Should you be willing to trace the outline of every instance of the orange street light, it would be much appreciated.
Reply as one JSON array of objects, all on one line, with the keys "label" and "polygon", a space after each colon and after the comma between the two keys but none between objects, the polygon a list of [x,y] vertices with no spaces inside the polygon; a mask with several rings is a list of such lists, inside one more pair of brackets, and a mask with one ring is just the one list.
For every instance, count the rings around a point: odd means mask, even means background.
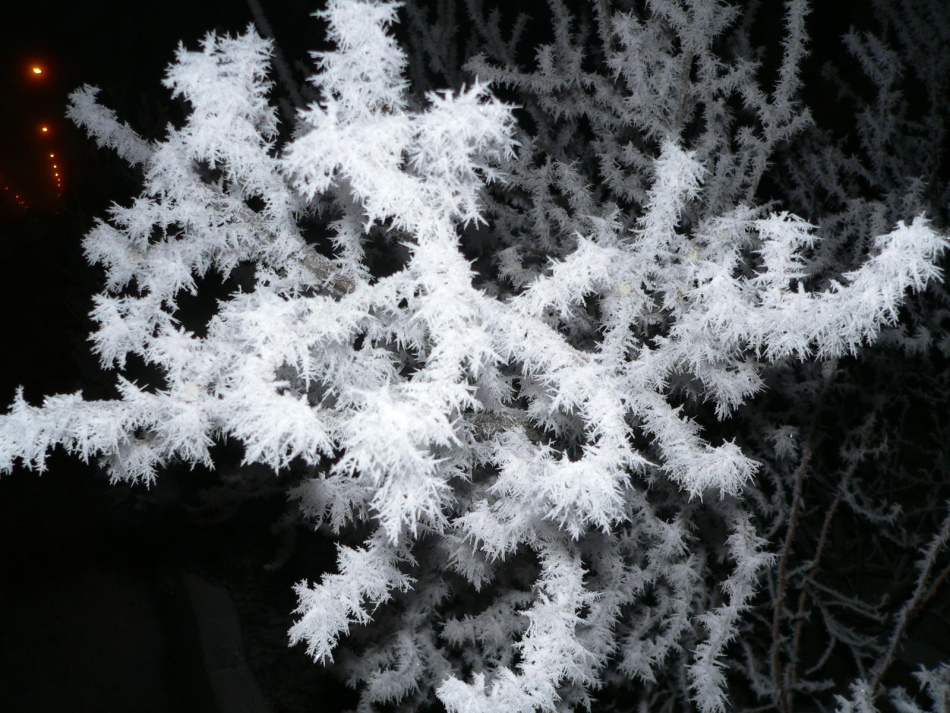
[{"label": "orange street light", "polygon": [[33,66],[32,69],[32,73],[35,75],[40,75],[44,72],[42,68],[37,66]]},{"label": "orange street light", "polygon": [[42,127],[41,128],[41,132],[46,133],[48,133],[48,127],[44,126]]}]

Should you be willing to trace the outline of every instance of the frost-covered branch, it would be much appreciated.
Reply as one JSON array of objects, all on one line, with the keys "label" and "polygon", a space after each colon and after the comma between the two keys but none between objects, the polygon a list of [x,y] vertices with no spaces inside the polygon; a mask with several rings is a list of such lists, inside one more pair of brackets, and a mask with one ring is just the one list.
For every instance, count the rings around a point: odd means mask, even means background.
[{"label": "frost-covered branch", "polygon": [[[840,147],[815,129],[801,99],[809,4],[787,1],[776,81],[763,80],[743,8],[714,0],[598,2],[575,14],[566,2],[551,1],[552,39],[536,50],[533,67],[519,65],[518,30],[469,0],[473,46],[453,46],[454,4],[439,6],[446,23],[411,39],[423,65],[414,65],[392,34],[401,6],[368,0],[330,0],[322,12],[334,49],[315,55],[318,100],[298,109],[291,137],[282,140],[268,78],[275,48],[252,28],[237,36],[208,35],[196,51],[180,47],[163,84],[191,107],[185,122],[148,143],[97,102],[90,86],[73,93],[70,116],[103,145],[144,170],[141,194],[97,223],[84,240],[86,256],[105,270],[105,290],[95,298],[93,346],[104,366],[120,373],[118,397],[97,402],[66,394],[30,406],[20,394],[0,422],[0,472],[22,464],[39,471],[57,445],[86,460],[100,458],[114,479],[150,483],[172,462],[212,465],[211,446],[224,437],[241,443],[245,462],[301,476],[290,495],[320,530],[340,540],[337,571],[300,584],[291,639],[360,688],[363,712],[382,705],[507,713],[591,708],[599,691],[619,691],[643,709],[725,711],[739,678],[749,684],[743,699],[790,705],[791,695],[825,690],[812,676],[843,646],[865,674],[871,654],[883,656],[861,698],[869,705],[934,572],[937,544],[930,549],[913,597],[886,646],[851,620],[884,622],[875,604],[813,580],[832,522],[811,528],[810,496],[833,479],[834,508],[890,528],[898,510],[865,493],[856,469],[874,454],[871,418],[844,441],[832,477],[812,465],[834,448],[822,444],[814,395],[833,380],[842,404],[860,399],[860,388],[831,376],[886,331],[900,343],[904,304],[936,290],[948,241],[918,193],[880,184],[881,200],[855,195],[855,183],[831,176]],[[202,292],[205,275],[249,274],[198,329],[181,323],[183,297]],[[897,135],[868,113],[863,146],[876,160],[836,166],[864,178],[897,166],[870,128]],[[890,93],[896,66],[887,49],[853,36],[849,46]],[[815,665],[782,669],[783,651],[798,657],[807,600],[821,631]],[[132,383],[129,357],[148,363],[159,376],[150,383]],[[799,539],[821,531],[814,563],[800,563]],[[446,91],[431,91],[429,78],[464,78],[463,61],[476,75]],[[827,215],[807,176],[834,198]],[[789,147],[798,141],[815,149],[798,163]],[[495,97],[502,90],[516,94],[524,113]],[[417,27],[429,16],[413,5],[407,13]],[[889,540],[906,547],[908,534],[887,529]],[[814,422],[803,451],[795,438]],[[784,603],[799,594],[794,621]]]}]

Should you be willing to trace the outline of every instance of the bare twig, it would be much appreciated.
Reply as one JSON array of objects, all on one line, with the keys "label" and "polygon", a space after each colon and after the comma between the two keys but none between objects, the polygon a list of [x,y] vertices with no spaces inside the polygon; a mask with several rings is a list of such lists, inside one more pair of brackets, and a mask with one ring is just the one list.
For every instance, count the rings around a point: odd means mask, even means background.
[{"label": "bare twig", "polygon": [[[808,590],[803,587],[799,599],[796,616],[796,623],[794,635],[786,695],[791,699],[797,679],[797,672],[798,654],[805,616],[805,608],[808,596]],[[809,574],[809,579],[814,579],[817,573],[829,532],[832,519],[842,499],[842,491],[838,490],[835,498],[825,517],[821,531],[813,564]]]},{"label": "bare twig", "polygon": [[792,508],[785,540],[780,559],[778,573],[778,589],[773,613],[771,663],[776,694],[780,697],[779,705],[784,713],[791,713],[791,703],[789,692],[784,685],[780,662],[780,647],[781,641],[780,632],[781,616],[784,608],[785,592],[787,585],[787,573],[788,561],[798,522],[801,506],[803,480],[813,453],[813,440],[815,429],[813,428],[807,441],[795,478]]},{"label": "bare twig", "polygon": [[913,594],[900,611],[885,654],[878,661],[872,671],[871,691],[875,698],[881,694],[881,682],[895,659],[897,652],[912,621],[920,612],[924,605],[935,593],[938,587],[950,573],[950,565],[935,579],[931,586],[927,586],[939,553],[950,537],[950,514],[948,514],[938,531],[931,540],[919,565],[920,573]]},{"label": "bare twig", "polygon": [[295,121],[294,110],[304,108],[304,102],[280,47],[276,40],[272,29],[258,0],[246,0],[260,34],[273,43],[273,61],[281,82],[290,98],[291,107],[282,106],[284,117],[291,126]]},{"label": "bare twig", "polygon": [[[797,679],[798,654],[805,618],[805,609],[809,593],[808,589],[803,587],[799,597],[791,656],[785,682],[790,708]],[[843,478],[832,504],[826,514],[821,530],[814,560],[808,576],[808,581],[814,581],[817,574],[826,543],[832,520],[837,509],[843,498],[845,485],[854,470],[856,462],[851,464]],[[863,432],[859,452],[865,451],[873,431],[874,418],[873,414],[867,419]]]},{"label": "bare twig", "polygon": [[605,47],[609,47],[612,39],[613,32],[612,27],[611,16],[609,6],[609,0],[599,0],[599,6],[600,14],[603,25],[603,31],[604,35],[603,39]]},{"label": "bare twig", "polygon": [[[771,666],[775,692],[779,699],[777,704],[784,713],[791,713],[791,694],[784,682],[780,658],[781,638],[780,634],[782,613],[784,609],[786,588],[788,583],[788,563],[801,511],[803,481],[812,457],[816,438],[818,421],[816,417],[812,423],[799,466],[796,471],[793,492],[792,508],[785,540],[780,558],[778,573],[778,583],[773,614],[772,633]],[[836,363],[833,363],[818,403],[823,403],[824,398],[833,382],[836,374]]]}]

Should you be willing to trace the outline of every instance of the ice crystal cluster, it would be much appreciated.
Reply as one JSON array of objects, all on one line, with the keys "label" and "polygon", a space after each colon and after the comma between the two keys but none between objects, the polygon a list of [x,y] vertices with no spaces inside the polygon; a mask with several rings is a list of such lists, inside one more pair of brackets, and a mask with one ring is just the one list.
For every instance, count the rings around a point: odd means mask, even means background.
[{"label": "ice crystal cluster", "polygon": [[[790,0],[769,41],[779,50],[772,78],[765,78],[749,8],[715,0],[549,3],[550,32],[529,61],[515,54],[528,40],[472,0],[461,33],[450,3],[437,8],[360,0],[329,0],[321,13],[334,48],[316,55],[309,100],[282,126],[269,78],[273,46],[252,28],[237,36],[209,34],[196,51],[180,48],[164,84],[190,111],[159,140],[145,140],[100,103],[89,85],[71,95],[70,118],[141,171],[142,193],[127,206],[117,206],[85,236],[85,254],[105,270],[106,286],[95,302],[94,351],[119,377],[119,398],[89,402],[81,394],[50,396],[38,407],[19,397],[0,419],[0,469],[19,462],[39,471],[56,445],[84,459],[99,458],[114,480],[150,483],[173,461],[213,466],[209,448],[223,437],[242,443],[245,461],[299,476],[290,494],[310,522],[339,540],[337,568],[296,586],[299,604],[289,637],[360,690],[360,710],[445,708],[452,713],[507,713],[582,709],[727,711],[742,706],[792,710],[794,697],[814,697],[843,710],[873,710],[909,620],[935,586],[950,522],[937,515],[931,534],[897,544],[919,550],[915,584],[894,616],[867,614],[880,629],[853,630],[842,611],[874,607],[815,580],[839,508],[892,526],[899,513],[881,510],[854,474],[884,416],[878,403],[829,456],[818,426],[850,364],[882,337],[912,354],[936,348],[943,323],[902,307],[909,295],[941,289],[939,261],[949,242],[933,223],[938,187],[922,135],[939,144],[939,106],[919,125],[902,115],[899,74],[913,69],[906,47],[940,46],[950,35],[935,2],[904,44],[854,32],[847,45],[878,93],[856,113],[860,145],[849,153],[815,122],[802,100],[801,67],[807,53],[807,2]],[[226,278],[238,269],[253,276],[218,303],[208,324],[189,330],[179,318],[180,303],[211,272]],[[161,384],[145,386],[122,376],[132,355],[160,372]],[[936,700],[949,691],[946,666],[917,674]],[[822,456],[831,497],[802,500]],[[822,666],[846,658],[853,684],[834,687]],[[894,704],[916,711],[922,703],[895,689]],[[393,34],[401,18],[412,35],[403,48]],[[885,21],[902,11],[876,3]]]}]

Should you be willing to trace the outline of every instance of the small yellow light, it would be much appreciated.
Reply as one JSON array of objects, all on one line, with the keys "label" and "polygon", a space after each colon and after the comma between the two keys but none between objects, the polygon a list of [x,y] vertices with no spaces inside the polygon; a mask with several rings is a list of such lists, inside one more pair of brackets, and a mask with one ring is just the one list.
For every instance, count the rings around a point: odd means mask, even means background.
[{"label": "small yellow light", "polygon": [[32,69],[33,74],[38,75],[42,74],[43,72],[42,68],[37,66],[33,66]]},{"label": "small yellow light", "polygon": [[55,154],[54,153],[50,153],[49,156],[51,158],[55,158]]},{"label": "small yellow light", "polygon": [[44,126],[40,128],[43,133],[47,133],[48,131],[48,127]]},{"label": "small yellow light", "polygon": [[57,164],[53,164],[53,167],[54,169],[59,167],[58,166]]}]

